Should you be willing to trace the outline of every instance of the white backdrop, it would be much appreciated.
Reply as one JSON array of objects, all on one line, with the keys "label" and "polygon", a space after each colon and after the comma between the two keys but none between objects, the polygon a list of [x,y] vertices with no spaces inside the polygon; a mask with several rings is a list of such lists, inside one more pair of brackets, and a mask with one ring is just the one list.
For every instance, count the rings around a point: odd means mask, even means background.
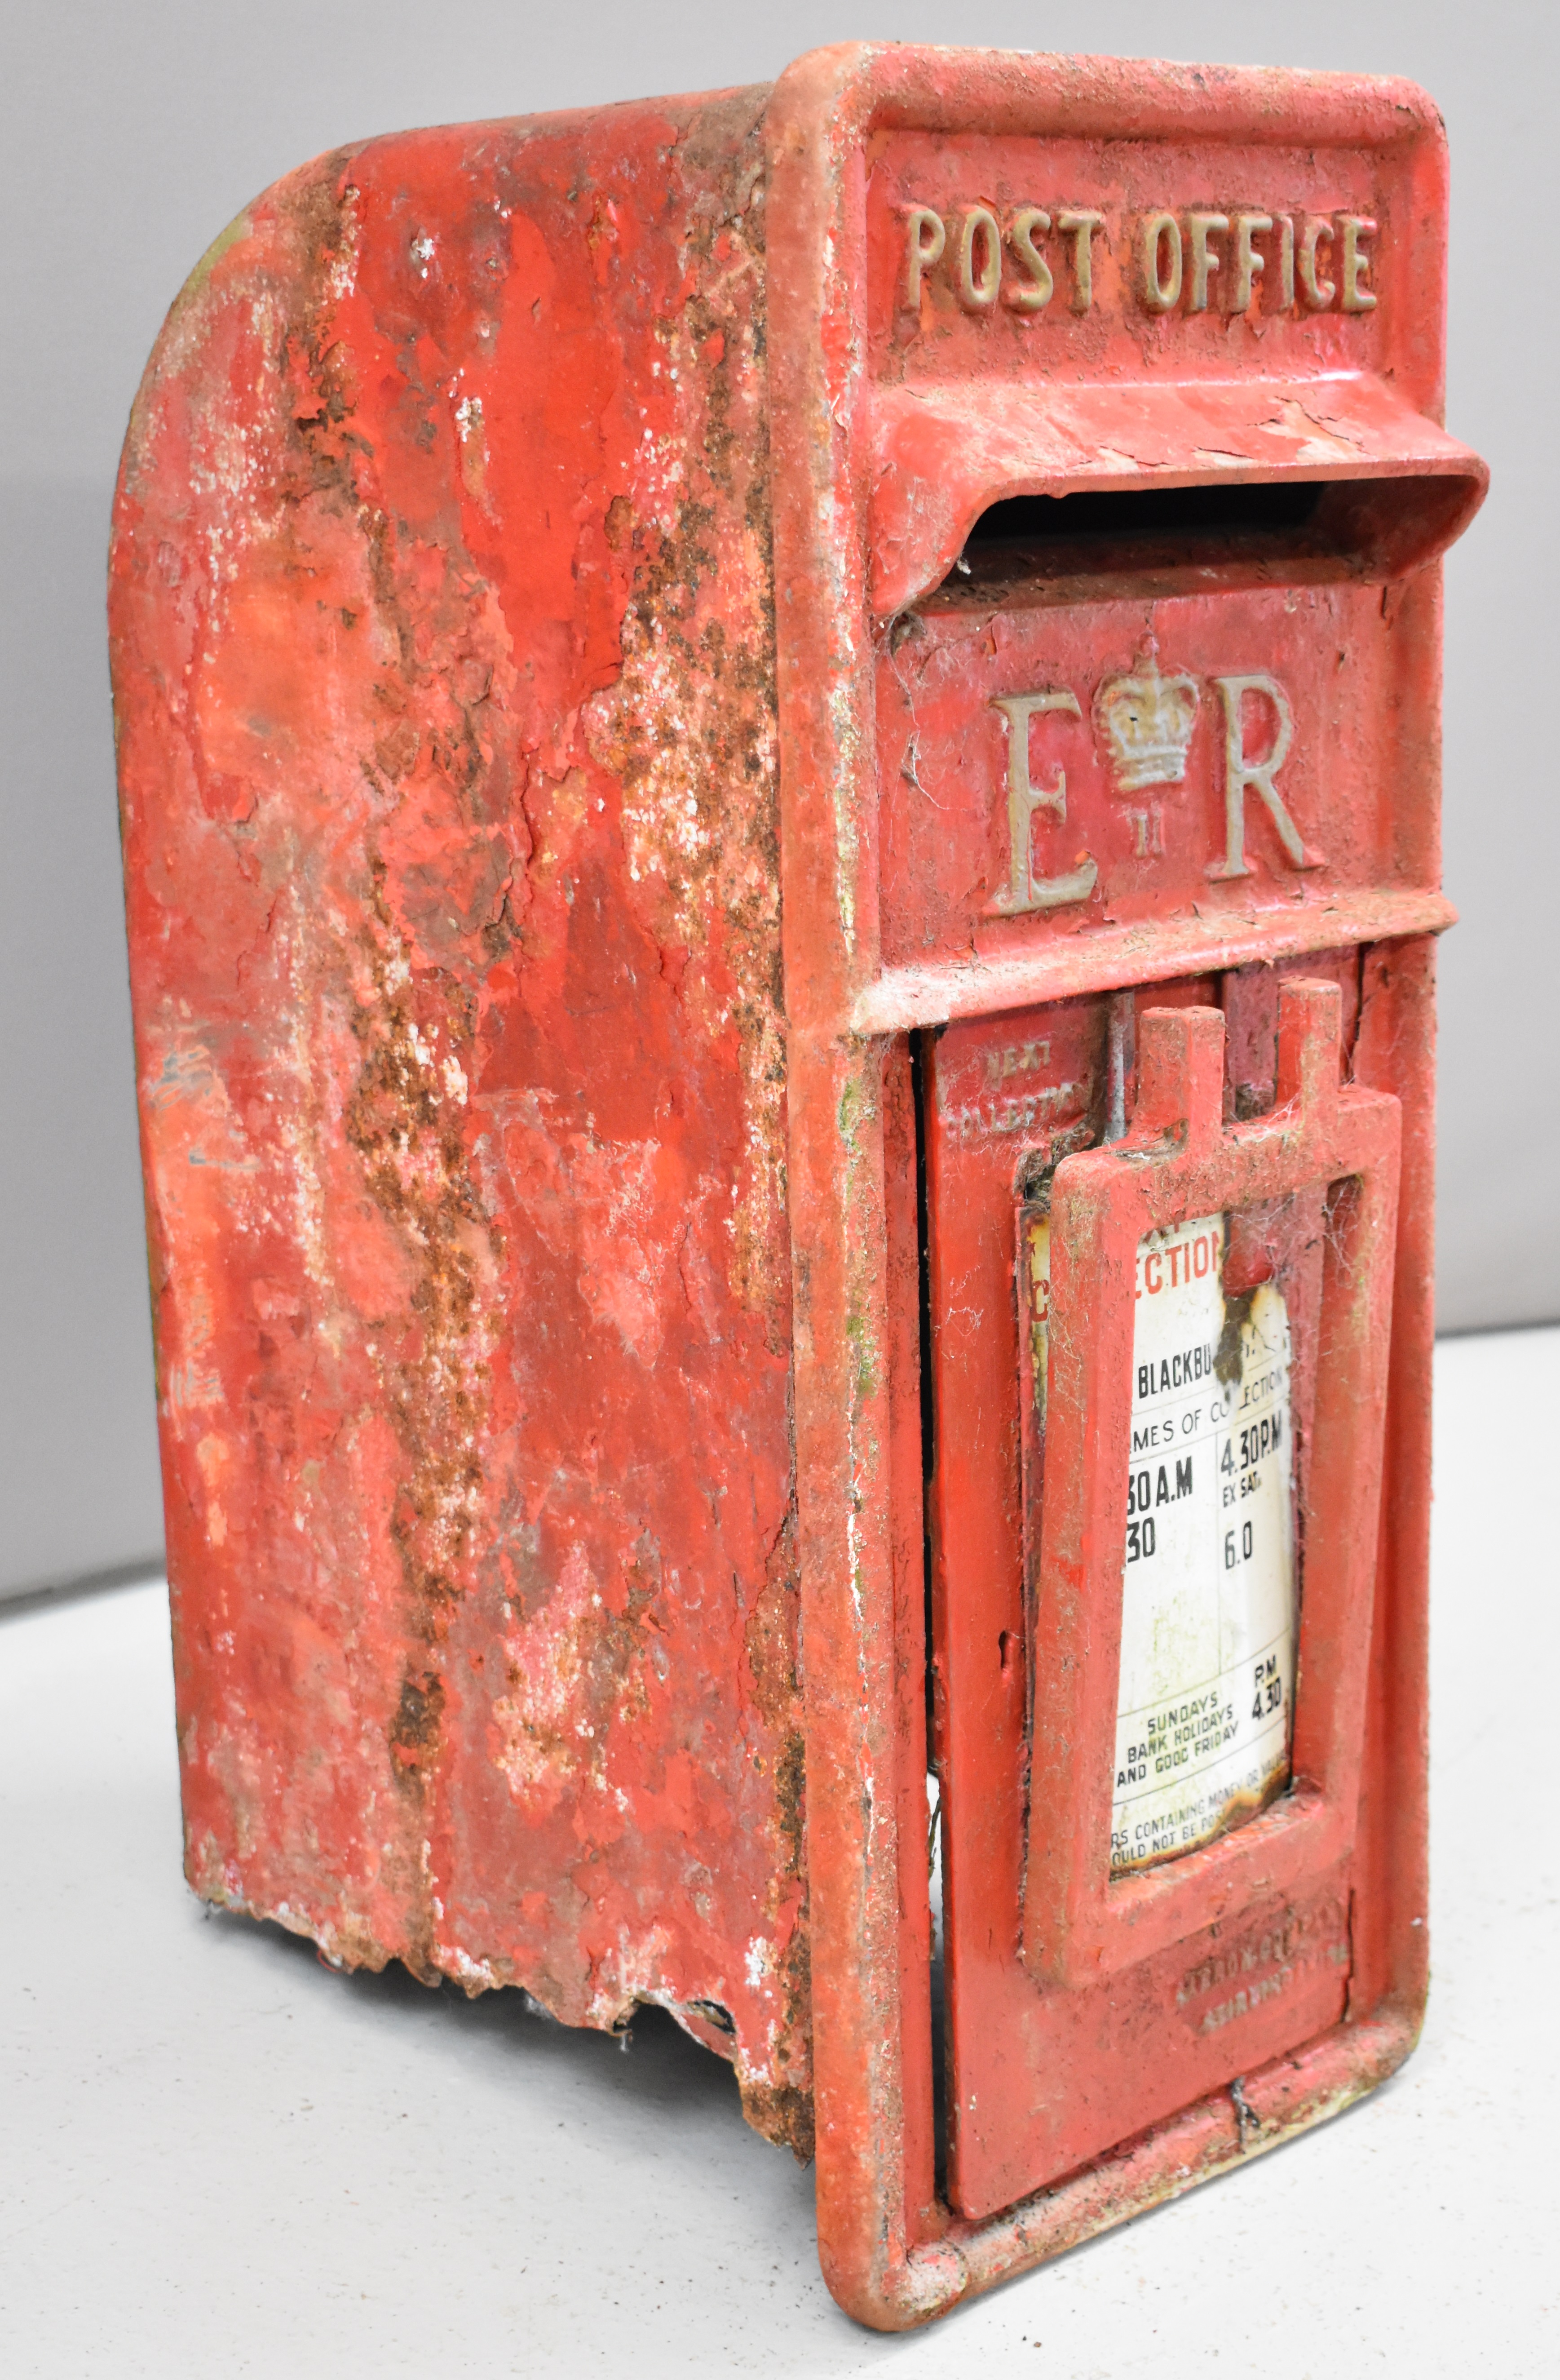
[{"label": "white backdrop", "polygon": [[1446,879],[1467,919],[1444,946],[1440,1316],[1444,1330],[1476,1329],[1560,1316],[1560,1106],[1542,979],[1560,895],[1553,728],[1542,689],[1560,669],[1551,564],[1557,475],[1552,401],[1560,315],[1560,150],[1549,125],[1560,74],[1560,11],[1548,0],[1455,7],[1438,0],[1095,1],[1083,15],[1007,0],[729,6],[729,0],[595,0],[587,13],[517,0],[141,0],[54,1],[7,22],[0,118],[6,336],[0,357],[0,506],[3,510],[0,979],[6,1130],[1,1147],[0,1593],[154,1560],[161,1530],[103,616],[103,552],[117,448],[139,375],[164,310],[212,236],[276,176],[336,142],[404,127],[766,79],[806,47],[846,38],[938,41],[1404,73],[1425,84],[1445,109],[1455,164],[1449,426],[1492,461],[1495,492],[1449,566]]}]

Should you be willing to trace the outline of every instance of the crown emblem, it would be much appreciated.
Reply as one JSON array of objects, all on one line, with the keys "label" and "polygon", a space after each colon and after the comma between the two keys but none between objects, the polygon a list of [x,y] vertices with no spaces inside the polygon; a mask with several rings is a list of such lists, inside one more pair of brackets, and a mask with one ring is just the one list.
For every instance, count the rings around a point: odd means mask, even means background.
[{"label": "crown emblem", "polygon": [[1132,672],[1102,684],[1094,701],[1095,726],[1108,747],[1119,791],[1134,792],[1152,785],[1180,783],[1184,779],[1187,753],[1199,702],[1197,683],[1184,673],[1167,677],[1158,669],[1156,642],[1150,636],[1139,650]]}]

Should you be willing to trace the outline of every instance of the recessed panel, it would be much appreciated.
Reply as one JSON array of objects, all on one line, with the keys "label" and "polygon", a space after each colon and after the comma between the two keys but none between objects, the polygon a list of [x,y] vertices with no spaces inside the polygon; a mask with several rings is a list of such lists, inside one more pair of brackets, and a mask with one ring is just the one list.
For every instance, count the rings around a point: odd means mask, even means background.
[{"label": "recessed panel", "polygon": [[1079,953],[1102,929],[1196,923],[1206,931],[1367,885],[1433,881],[1434,845],[1417,842],[1414,820],[1391,819],[1389,788],[1415,750],[1416,715],[1393,638],[1383,634],[1380,590],[1334,585],[992,612],[960,602],[905,616],[886,634],[878,659],[881,929],[884,964],[898,966],[978,957],[992,962],[1058,941]]}]

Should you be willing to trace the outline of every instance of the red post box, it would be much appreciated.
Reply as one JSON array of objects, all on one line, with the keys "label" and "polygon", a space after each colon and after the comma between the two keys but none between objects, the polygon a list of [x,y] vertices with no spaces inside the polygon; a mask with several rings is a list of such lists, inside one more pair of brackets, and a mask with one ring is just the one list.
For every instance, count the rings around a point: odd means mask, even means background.
[{"label": "red post box", "polygon": [[[816,2158],[820,2252],[831,2289],[866,2322],[903,2327],[1340,2109],[1408,2054],[1425,1996],[1424,1738],[1433,937],[1452,917],[1438,888],[1439,554],[1480,501],[1483,468],[1440,428],[1445,158],[1434,109],[1400,82],[890,47],[810,55],[768,90],[411,134],[337,152],[275,187],[213,247],[173,311],[135,407],[115,516],[112,620],[189,1879],[201,1895],[309,1934],[332,1961],[528,1991],[565,2022],[620,2029],[649,2001],[734,2063],[750,2120]],[[927,1771],[944,1861],[946,1961],[933,1961]]]}]

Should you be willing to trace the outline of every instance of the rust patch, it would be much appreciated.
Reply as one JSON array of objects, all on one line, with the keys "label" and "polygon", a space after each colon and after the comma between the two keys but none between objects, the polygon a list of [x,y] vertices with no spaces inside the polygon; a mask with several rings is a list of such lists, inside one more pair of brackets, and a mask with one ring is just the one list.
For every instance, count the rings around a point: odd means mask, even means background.
[{"label": "rust patch", "polygon": [[[388,1411],[406,1463],[390,1526],[405,1581],[412,1641],[389,1746],[396,1788],[417,1805],[417,1837],[426,1841],[446,1703],[441,1650],[462,1585],[484,1484],[479,1448],[487,1409],[491,1331],[481,1310],[481,1276],[498,1256],[474,1193],[463,1137],[448,1118],[446,1086],[470,1054],[470,1004],[446,978],[415,979],[383,896],[383,864],[374,864],[374,914],[380,931],[365,943],[376,999],[357,1008],[352,1024],[363,1050],[362,1069],[344,1121],[347,1141],[358,1152],[369,1195],[395,1229],[416,1268],[409,1314],[385,1330],[380,1365]],[[409,1934],[400,1954],[421,1981],[439,1981],[431,1881],[423,1862],[406,1880]]]},{"label": "rust patch", "polygon": [[816,2157],[816,2121],[813,2094],[789,2084],[772,2085],[747,2082],[739,2074],[739,2086],[744,2118],[754,2128],[776,2145],[789,2147],[800,2164],[810,2164]]}]

